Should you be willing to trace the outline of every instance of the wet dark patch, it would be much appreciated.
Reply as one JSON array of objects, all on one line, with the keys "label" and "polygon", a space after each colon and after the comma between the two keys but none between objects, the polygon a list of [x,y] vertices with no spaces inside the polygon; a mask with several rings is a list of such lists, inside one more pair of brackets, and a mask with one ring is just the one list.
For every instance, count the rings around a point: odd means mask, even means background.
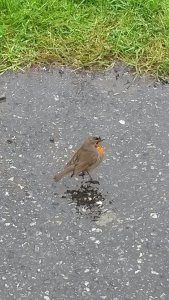
[{"label": "wet dark patch", "polygon": [[79,189],[69,190],[67,190],[66,194],[69,196],[73,203],[74,202],[76,205],[76,209],[77,213],[82,215],[82,214],[89,217],[93,220],[97,220],[101,214],[102,211],[100,203],[105,201],[105,198],[99,190],[98,188],[95,188],[91,185],[89,184],[85,185],[83,183]]}]

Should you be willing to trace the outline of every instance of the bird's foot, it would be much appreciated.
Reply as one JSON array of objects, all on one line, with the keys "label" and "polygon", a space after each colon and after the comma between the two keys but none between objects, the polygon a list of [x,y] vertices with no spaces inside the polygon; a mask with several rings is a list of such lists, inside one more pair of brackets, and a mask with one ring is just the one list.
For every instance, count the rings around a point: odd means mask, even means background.
[{"label": "bird's foot", "polygon": [[79,172],[79,176],[82,176],[83,179],[85,175],[85,172],[81,172],[80,174]]},{"label": "bird's foot", "polygon": [[89,183],[94,184],[99,184],[100,185],[99,181],[91,179],[85,183]]}]

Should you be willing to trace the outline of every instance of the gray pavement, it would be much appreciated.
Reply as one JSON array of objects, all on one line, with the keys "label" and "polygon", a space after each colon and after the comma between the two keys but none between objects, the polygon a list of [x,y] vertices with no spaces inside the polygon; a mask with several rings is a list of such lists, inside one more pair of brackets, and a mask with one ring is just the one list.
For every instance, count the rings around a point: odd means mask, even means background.
[{"label": "gray pavement", "polygon": [[[145,77],[135,79],[125,67],[116,67],[116,69],[97,74],[73,71],[68,69],[34,70],[23,73],[10,73],[0,76],[0,94],[6,94],[6,102],[0,102],[0,188],[1,192],[0,205],[0,300],[38,300],[42,299],[49,300],[133,300],[169,300],[169,133],[169,86],[161,84]],[[99,180],[100,184],[90,184],[80,178],[66,178],[55,184],[52,177],[64,164],[89,133],[105,138],[106,157],[103,163],[92,174],[95,180]]]}]

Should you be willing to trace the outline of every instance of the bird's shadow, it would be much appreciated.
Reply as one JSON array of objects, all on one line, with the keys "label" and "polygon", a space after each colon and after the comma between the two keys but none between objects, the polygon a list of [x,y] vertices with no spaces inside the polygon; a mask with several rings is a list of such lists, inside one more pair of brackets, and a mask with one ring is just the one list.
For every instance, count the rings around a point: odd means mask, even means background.
[{"label": "bird's shadow", "polygon": [[103,208],[103,203],[105,199],[102,194],[98,189],[97,187],[93,187],[90,183],[85,183],[87,184],[81,184],[80,188],[71,190],[68,189],[65,194],[70,198],[71,202],[76,204],[76,212],[80,215],[84,215],[95,221],[99,218],[102,212]]}]

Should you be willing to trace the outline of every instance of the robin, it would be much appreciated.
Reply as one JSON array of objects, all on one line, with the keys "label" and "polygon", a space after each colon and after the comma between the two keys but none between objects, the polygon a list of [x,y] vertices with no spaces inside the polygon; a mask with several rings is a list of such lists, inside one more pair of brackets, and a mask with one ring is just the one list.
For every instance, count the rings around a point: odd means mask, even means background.
[{"label": "robin", "polygon": [[54,176],[55,181],[58,182],[62,177],[66,176],[71,173],[71,178],[75,175],[80,175],[84,176],[86,172],[90,177],[90,181],[91,179],[93,181],[91,176],[89,172],[99,165],[103,159],[104,155],[104,149],[102,145],[102,141],[104,140],[99,137],[88,137],[66,165],[63,170],[58,173]]}]

